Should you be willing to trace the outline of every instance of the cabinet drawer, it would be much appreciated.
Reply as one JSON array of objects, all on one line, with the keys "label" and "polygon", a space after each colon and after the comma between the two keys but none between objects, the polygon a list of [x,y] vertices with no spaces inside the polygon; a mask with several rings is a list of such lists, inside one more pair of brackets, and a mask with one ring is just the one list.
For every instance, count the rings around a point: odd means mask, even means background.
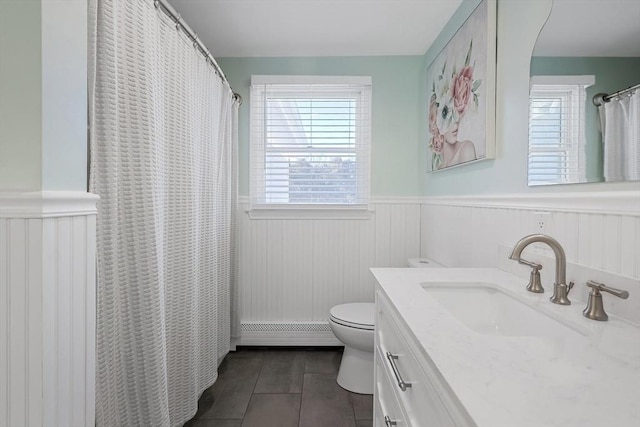
[{"label": "cabinet drawer", "polygon": [[[376,344],[377,348],[376,357],[385,368],[392,381],[392,385],[407,415],[408,421],[411,425],[423,427],[454,427],[456,424],[443,404],[434,387],[421,365],[427,362],[414,351],[399,327],[400,323],[392,309],[382,294],[377,293],[376,322]],[[402,386],[402,381],[406,382],[406,388]]]},{"label": "cabinet drawer", "polygon": [[[384,365],[382,364],[383,360],[380,359],[376,353],[375,374],[376,378],[375,393],[375,401],[374,410],[375,418],[374,427],[408,427],[412,426],[406,420],[396,395],[393,390],[393,385]],[[385,424],[385,417],[389,418],[389,425]]]}]

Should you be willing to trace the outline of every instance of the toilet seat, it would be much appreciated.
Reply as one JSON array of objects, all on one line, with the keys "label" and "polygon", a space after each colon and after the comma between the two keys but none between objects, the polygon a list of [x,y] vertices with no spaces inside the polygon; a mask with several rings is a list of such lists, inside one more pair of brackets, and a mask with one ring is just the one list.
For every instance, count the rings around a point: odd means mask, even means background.
[{"label": "toilet seat", "polygon": [[335,306],[330,309],[330,320],[336,323],[344,326],[353,328],[374,331],[374,317],[375,311],[373,303],[350,303]]}]

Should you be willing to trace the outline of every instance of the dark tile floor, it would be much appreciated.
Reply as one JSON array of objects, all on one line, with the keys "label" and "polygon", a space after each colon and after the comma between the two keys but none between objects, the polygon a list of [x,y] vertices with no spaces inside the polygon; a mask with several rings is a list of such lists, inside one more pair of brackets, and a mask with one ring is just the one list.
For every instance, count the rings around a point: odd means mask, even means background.
[{"label": "dark tile floor", "polygon": [[318,349],[292,349],[247,347],[228,354],[219,368],[219,377],[215,384],[203,393],[198,403],[198,411],[195,417],[186,423],[186,427],[372,427],[373,400],[371,395],[361,395],[348,392],[337,385],[336,378],[342,354],[342,348]]}]

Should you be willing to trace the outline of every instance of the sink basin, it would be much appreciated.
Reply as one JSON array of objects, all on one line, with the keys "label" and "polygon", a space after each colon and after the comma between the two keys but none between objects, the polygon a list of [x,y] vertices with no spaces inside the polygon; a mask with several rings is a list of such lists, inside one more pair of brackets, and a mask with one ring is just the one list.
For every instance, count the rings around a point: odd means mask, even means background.
[{"label": "sink basin", "polygon": [[556,319],[537,309],[530,304],[506,293],[491,283],[446,283],[424,282],[420,286],[443,307],[465,326],[480,334],[495,336],[534,336],[565,337],[569,334],[585,335],[585,332]]}]

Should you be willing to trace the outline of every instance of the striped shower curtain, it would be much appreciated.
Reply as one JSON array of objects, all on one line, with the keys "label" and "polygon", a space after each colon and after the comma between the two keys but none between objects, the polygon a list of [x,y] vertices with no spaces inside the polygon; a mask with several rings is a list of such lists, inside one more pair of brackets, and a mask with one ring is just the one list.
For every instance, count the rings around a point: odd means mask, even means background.
[{"label": "striped shower curtain", "polygon": [[228,87],[192,43],[151,0],[98,0],[91,3],[92,23],[90,91],[90,191],[100,196],[98,222],[97,258],[98,282],[96,405],[96,426],[179,426],[195,414],[200,393],[216,380],[218,363],[230,349],[230,304],[233,282],[233,218],[235,211],[234,119],[237,106]]},{"label": "striped shower curtain", "polygon": [[601,118],[601,127],[603,135],[604,149],[604,175],[605,181],[635,181],[640,180],[640,91],[636,90],[629,93],[613,98],[599,107]]}]

